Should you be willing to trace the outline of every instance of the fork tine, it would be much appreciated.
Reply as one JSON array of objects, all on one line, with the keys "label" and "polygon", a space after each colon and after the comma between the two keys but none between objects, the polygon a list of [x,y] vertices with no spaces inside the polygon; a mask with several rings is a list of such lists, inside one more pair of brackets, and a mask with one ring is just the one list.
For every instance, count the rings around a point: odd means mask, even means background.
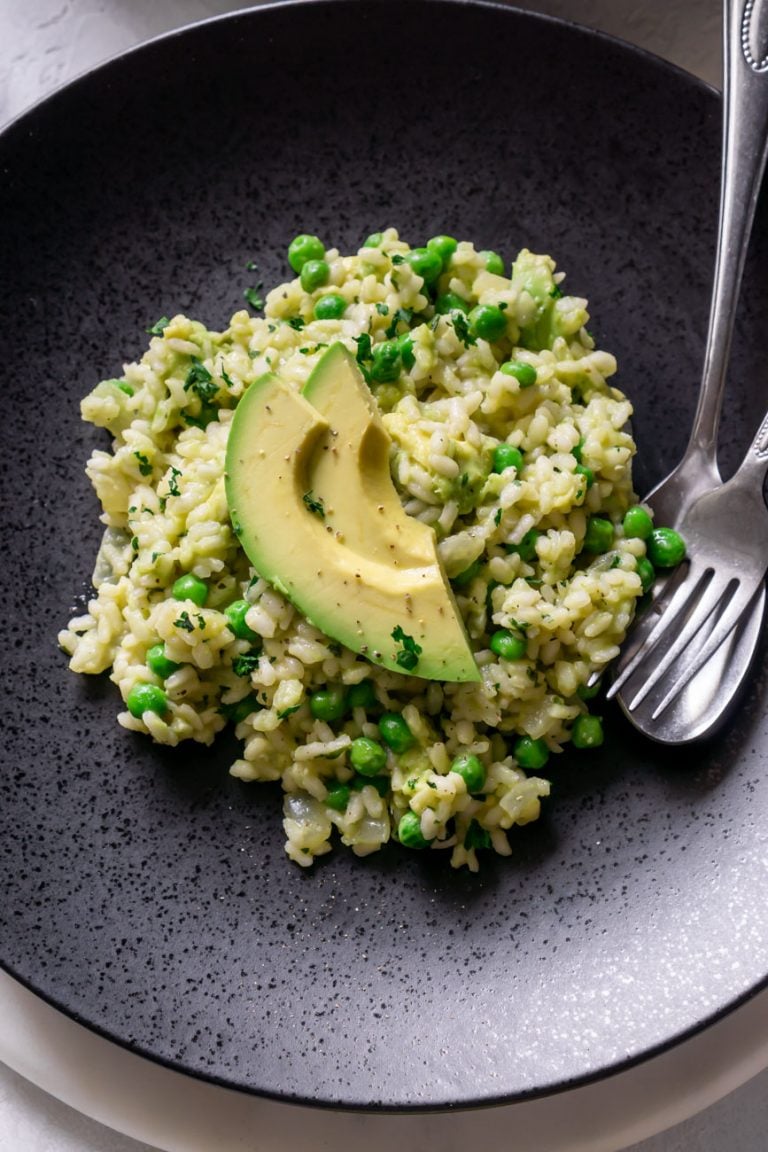
[{"label": "fork tine", "polygon": [[690,681],[702,668],[733,631],[746,608],[752,600],[762,581],[761,577],[756,580],[739,582],[718,617],[708,636],[697,650],[688,653],[681,668],[677,670],[673,684],[652,712],[652,719],[657,719],[673,702]]},{"label": "fork tine", "polygon": [[670,633],[671,626],[685,615],[695,597],[697,602],[705,592],[712,578],[712,569],[706,569],[696,576],[693,564],[685,571],[680,569],[672,575],[664,590],[635,625],[631,637],[635,642],[639,641],[627,663],[614,679],[606,694],[608,700],[617,694],[647,657]]},{"label": "fork tine", "polygon": [[[640,687],[631,700],[625,700],[630,711],[639,705],[662,679],[669,668],[680,659],[716,611],[733,580],[728,580],[724,588],[723,583],[714,579],[710,570],[708,581],[688,611],[683,610],[665,627],[664,637],[671,637],[670,642],[659,660],[657,653],[658,644],[647,656],[653,661],[653,666],[644,678]],[[689,605],[699,590],[700,581],[689,598]],[[676,627],[683,616],[680,627]],[[643,675],[641,667],[638,672]]]}]

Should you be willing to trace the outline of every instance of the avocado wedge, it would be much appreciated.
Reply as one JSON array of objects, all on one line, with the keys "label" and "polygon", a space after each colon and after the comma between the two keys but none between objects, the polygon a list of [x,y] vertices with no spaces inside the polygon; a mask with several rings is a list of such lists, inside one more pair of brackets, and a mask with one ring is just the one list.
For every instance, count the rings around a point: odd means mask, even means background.
[{"label": "avocado wedge", "polygon": [[393,671],[444,681],[479,681],[480,677],[453,595],[440,565],[433,530],[405,515],[389,473],[389,438],[358,368],[343,346],[331,346],[302,394],[273,374],[252,383],[235,411],[227,449],[226,488],[232,524],[255,570],[279,589],[319,629],[367,659]]}]

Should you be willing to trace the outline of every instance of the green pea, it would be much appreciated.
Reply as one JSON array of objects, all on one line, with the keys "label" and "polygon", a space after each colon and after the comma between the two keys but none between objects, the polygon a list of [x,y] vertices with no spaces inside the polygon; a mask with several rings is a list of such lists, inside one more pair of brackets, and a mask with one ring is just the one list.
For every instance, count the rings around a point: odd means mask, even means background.
[{"label": "green pea", "polygon": [[319,298],[316,302],[314,308],[314,317],[318,320],[330,320],[339,319],[343,316],[347,306],[347,302],[344,297],[336,293],[329,293]]},{"label": "green pea", "polygon": [[200,607],[205,605],[208,595],[208,585],[191,572],[180,577],[173,583],[172,590],[173,598],[180,601],[190,600]]},{"label": "green pea", "polygon": [[504,629],[494,632],[490,639],[490,647],[492,652],[506,660],[515,661],[525,658],[527,650],[527,643],[524,637],[514,634],[508,630]]},{"label": "green pea", "polygon": [[383,234],[380,232],[374,232],[368,236],[364,243],[363,247],[368,248],[377,248],[381,245],[383,238]]},{"label": "green pea", "polygon": [[528,736],[522,736],[514,743],[513,754],[520,767],[531,770],[537,770],[541,768],[547,763],[550,754],[547,746],[543,739],[534,739]]},{"label": "green pea", "polygon": [[588,715],[580,715],[574,722],[571,732],[572,742],[575,747],[580,749],[597,747],[603,744],[604,736],[602,721],[599,717]]},{"label": "green pea", "polygon": [[655,570],[651,562],[646,556],[636,558],[636,571],[641,581],[642,592],[647,593],[651,588],[655,582],[656,574]]},{"label": "green pea", "polygon": [[450,771],[455,772],[463,778],[467,790],[470,794],[482,792],[485,785],[486,774],[484,766],[477,756],[472,754],[463,754],[453,760]]},{"label": "green pea", "polygon": [[639,504],[628,509],[623,518],[624,535],[628,538],[637,538],[646,540],[653,530],[653,520],[647,511]]},{"label": "green pea", "polygon": [[467,586],[478,574],[482,566],[482,556],[471,563],[468,567],[458,574],[451,578],[451,583],[456,586],[461,587]]},{"label": "green pea", "polygon": [[508,361],[501,365],[500,370],[503,374],[514,377],[522,390],[537,384],[537,371],[535,367],[527,362],[514,361]]},{"label": "green pea", "polygon": [[411,333],[407,332],[398,337],[398,345],[402,361],[404,367],[408,372],[415,365],[415,356],[413,350],[413,339]]},{"label": "green pea", "polygon": [[343,716],[346,710],[346,691],[340,686],[332,686],[312,693],[309,700],[311,713],[314,718],[327,722],[338,720]]},{"label": "green pea", "polygon": [[164,690],[153,684],[139,681],[133,686],[127,696],[126,703],[129,712],[135,717],[140,719],[148,710],[161,716],[167,712],[168,708],[167,696]]},{"label": "green pea", "polygon": [[598,679],[591,685],[585,683],[579,686],[576,693],[579,698],[586,701],[593,698],[598,695],[602,688],[602,679]]},{"label": "green pea", "polygon": [[529,529],[524,535],[518,544],[511,544],[505,545],[505,550],[510,554],[518,554],[524,562],[529,563],[537,558],[536,546],[536,542],[541,534],[540,530],[536,529]]},{"label": "green pea", "polygon": [[262,706],[254,694],[250,694],[233,704],[223,706],[223,710],[229,720],[236,725],[240,723],[253,713],[257,711],[261,710]]},{"label": "green pea", "polygon": [[505,267],[504,262],[501,256],[492,250],[483,250],[477,254],[484,259],[486,270],[496,275],[505,276]]},{"label": "green pea", "polygon": [[303,266],[309,261],[318,261],[323,259],[325,254],[325,245],[315,236],[304,234],[300,234],[293,239],[288,248],[288,261],[291,267],[296,273],[300,273]]},{"label": "green pea", "polygon": [[397,832],[400,843],[407,847],[415,849],[425,849],[428,845],[428,841],[422,836],[420,819],[416,813],[409,810],[400,819]]},{"label": "green pea", "polygon": [[427,240],[427,247],[428,249],[438,254],[444,267],[448,262],[458,246],[458,242],[452,237],[445,235],[440,235]]},{"label": "green pea", "polygon": [[686,554],[686,546],[682,537],[673,528],[659,527],[653,529],[647,540],[647,553],[649,559],[655,568],[671,568],[677,566],[684,558]]},{"label": "green pea", "polygon": [[165,647],[161,642],[149,648],[146,654],[146,661],[147,665],[152,672],[159,677],[164,680],[178,670],[182,665],[169,659],[166,654]]},{"label": "green pea", "polygon": [[395,381],[399,378],[402,358],[399,344],[395,341],[387,341],[373,346],[370,374],[372,380],[377,383],[390,383]]},{"label": "green pea", "polygon": [[435,304],[435,309],[438,314],[449,314],[453,311],[459,310],[465,313],[469,311],[469,303],[456,293],[452,292],[446,292],[437,297]]},{"label": "green pea", "polygon": [[469,323],[472,334],[488,341],[493,342],[501,338],[506,332],[506,318],[504,312],[495,305],[487,304],[481,304],[472,309],[469,315]]},{"label": "green pea", "polygon": [[377,706],[378,702],[375,692],[373,683],[370,679],[366,679],[352,686],[348,690],[346,699],[347,707],[350,710],[357,707],[361,707],[365,709],[369,709]]},{"label": "green pea", "polygon": [[614,530],[611,521],[605,518],[595,516],[588,520],[586,531],[582,548],[587,552],[595,554],[602,554],[608,551],[612,546],[614,538]]},{"label": "green pea", "polygon": [[575,473],[584,477],[586,482],[586,489],[589,490],[594,483],[595,477],[593,470],[586,465],[578,464],[574,470]]},{"label": "green pea", "polygon": [[406,752],[414,743],[414,737],[409,726],[400,713],[386,713],[380,718],[378,726],[381,738],[396,755]]},{"label": "green pea", "polygon": [[353,767],[359,774],[367,777],[379,775],[386,766],[387,756],[385,748],[377,742],[367,737],[362,736],[353,740],[350,747],[349,759]]},{"label": "green pea", "polygon": [[307,292],[312,292],[327,283],[330,275],[330,268],[328,264],[325,260],[308,260],[302,265],[300,275],[300,280],[302,288]]},{"label": "green pea", "polygon": [[237,638],[254,642],[259,639],[258,634],[247,625],[245,617],[251,606],[244,598],[234,602],[225,608],[224,612],[229,628]]},{"label": "green pea", "polygon": [[348,803],[351,791],[349,785],[338,783],[328,789],[325,801],[326,805],[337,811],[344,811]]},{"label": "green pea", "polygon": [[435,282],[442,272],[442,259],[437,251],[424,247],[411,250],[405,254],[405,259],[416,274],[421,277],[426,285],[430,285]]},{"label": "green pea", "polygon": [[513,446],[505,443],[501,443],[496,446],[493,453],[493,472],[500,473],[513,466],[519,474],[523,466],[523,455],[519,448]]}]

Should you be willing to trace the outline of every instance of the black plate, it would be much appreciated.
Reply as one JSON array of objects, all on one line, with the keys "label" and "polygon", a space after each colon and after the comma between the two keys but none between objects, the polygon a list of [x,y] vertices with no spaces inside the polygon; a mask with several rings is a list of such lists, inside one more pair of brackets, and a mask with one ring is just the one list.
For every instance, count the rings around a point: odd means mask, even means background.
[{"label": "black plate", "polygon": [[[489,3],[330,1],[238,13],[150,43],[79,80],[17,121],[0,139],[2,266],[0,314],[4,398],[2,423],[3,735],[0,950],[8,970],[66,1012],[133,1049],[196,1075],[259,1093],[326,1104],[419,1108],[518,1099],[603,1075],[696,1030],[759,987],[768,972],[768,745],[761,669],[729,731],[707,747],[664,752],[636,735],[613,709],[606,709],[608,740],[598,756],[563,755],[556,766],[554,796],[541,823],[515,833],[513,858],[488,861],[479,877],[450,872],[442,855],[388,851],[360,863],[341,850],[303,872],[283,856],[279,792],[227,777],[233,747],[162,749],[117,727],[117,693],[108,680],[72,676],[54,638],[86,586],[101,529],[83,462],[107,437],[78,421],[79,396],[141,352],[149,323],[178,309],[222,327],[253,279],[245,263],[254,258],[267,285],[285,277],[287,242],[304,229],[350,251],[373,229],[394,223],[413,244],[443,230],[510,255],[523,245],[555,254],[573,291],[589,294],[597,340],[621,359],[620,382],[636,403],[637,483],[642,491],[677,459],[690,423],[705,329],[718,191],[720,99],[692,77],[605,37]],[[768,204],[763,196],[737,335],[724,452],[732,465],[765,404],[764,324],[768,309]]]}]

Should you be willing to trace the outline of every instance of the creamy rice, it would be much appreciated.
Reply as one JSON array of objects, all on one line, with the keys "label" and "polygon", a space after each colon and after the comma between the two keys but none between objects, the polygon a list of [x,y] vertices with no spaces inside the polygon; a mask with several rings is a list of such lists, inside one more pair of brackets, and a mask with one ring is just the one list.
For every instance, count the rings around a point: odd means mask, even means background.
[{"label": "creamy rice", "polygon": [[[523,770],[520,737],[535,742],[541,759],[560,751],[587,710],[585,686],[616,656],[642,590],[636,562],[646,554],[643,540],[624,538],[622,516],[632,504],[630,404],[608,381],[617,369],[613,356],[593,346],[584,299],[564,294],[552,259],[521,252],[508,279],[487,270],[485,255],[460,242],[445,267],[437,287],[475,304],[502,305],[507,331],[494,343],[470,335],[460,313],[436,314],[432,295],[405,258],[408,248],[390,228],[378,244],[347,257],[329,249],[330,283],[308,294],[296,278],[268,293],[263,317],[239,311],[223,334],[176,315],[118,381],[103,381],[82,401],[82,417],[111,433],[111,447],[94,451],[86,468],[102,506],[106,530],[87,611],[58,636],[74,671],[93,674],[108,670],[125,702],[137,685],[153,685],[165,694],[163,708],[119,712],[118,723],[168,745],[190,738],[208,745],[234,717],[243,755],[229,769],[240,780],[282,782],[287,853],[302,866],[331,849],[333,832],[359,856],[375,851],[396,834],[404,813],[415,813],[423,842],[449,850],[452,865],[478,868],[477,847],[510,854],[509,829],[536,819],[549,782]],[[392,441],[391,474],[407,513],[433,526],[482,677],[481,683],[436,683],[379,668],[320,633],[250,566],[230,524],[224,485],[224,460],[233,409],[249,384],[270,370],[299,390],[330,343],[340,341],[361,358],[366,333],[374,346],[410,330],[410,350],[397,381],[372,387]],[[412,735],[411,747],[399,754],[386,747],[386,768],[373,779],[358,775],[350,764],[350,747],[362,735],[380,743],[381,713],[401,715]],[[373,696],[332,722],[312,716],[311,696],[329,686],[347,689],[368,680]],[[581,550],[589,522],[596,515],[613,523],[611,545],[597,554]],[[507,659],[491,650],[490,637],[500,629],[526,641],[523,658]],[[484,768],[484,784],[472,793],[452,764],[462,756],[475,756]],[[315,320],[315,300],[331,290],[348,302],[342,319]],[[189,573],[208,587],[204,605],[173,595],[174,581]],[[242,598],[249,602],[245,621],[254,639],[237,639],[224,609]],[[524,466],[493,472],[493,452],[501,442],[520,449]],[[159,644],[175,669],[163,677],[148,667],[148,652]],[[536,369],[533,387],[500,369],[508,360]]]}]

